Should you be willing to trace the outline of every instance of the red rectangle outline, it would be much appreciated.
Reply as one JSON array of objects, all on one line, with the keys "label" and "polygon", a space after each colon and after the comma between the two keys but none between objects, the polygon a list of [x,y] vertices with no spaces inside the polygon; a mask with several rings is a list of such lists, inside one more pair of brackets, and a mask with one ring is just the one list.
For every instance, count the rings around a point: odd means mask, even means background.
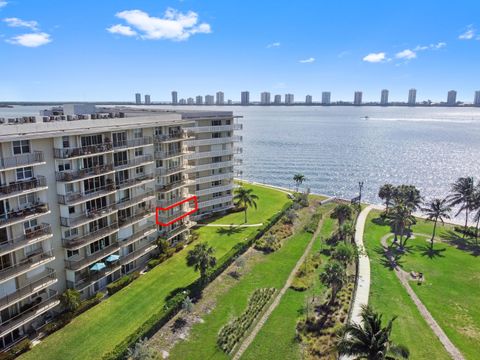
[{"label": "red rectangle outline", "polygon": [[[198,209],[198,202],[197,197],[198,196],[194,195],[192,196],[187,198],[171,205],[165,208],[159,207],[156,208],[156,221],[157,225],[166,226],[168,226],[175,222],[176,222],[197,211]],[[158,216],[159,210],[162,211],[168,210],[175,207],[187,202],[191,202],[189,201],[193,200],[195,204],[195,208],[176,218],[167,223],[163,223],[159,221]]]}]

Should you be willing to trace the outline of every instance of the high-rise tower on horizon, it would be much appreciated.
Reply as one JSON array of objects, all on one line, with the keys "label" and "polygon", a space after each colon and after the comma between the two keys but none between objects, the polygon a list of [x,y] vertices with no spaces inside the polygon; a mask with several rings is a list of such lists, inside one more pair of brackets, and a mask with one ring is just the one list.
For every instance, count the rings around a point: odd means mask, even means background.
[{"label": "high-rise tower on horizon", "polygon": [[135,103],[136,105],[140,105],[142,103],[141,100],[141,95],[140,93],[136,93],[135,96]]},{"label": "high-rise tower on horizon", "polygon": [[294,104],[294,94],[288,93],[289,94],[285,94],[285,104],[289,105]]},{"label": "high-rise tower on horizon", "polygon": [[329,105],[331,101],[331,92],[322,92],[322,104],[325,105]]},{"label": "high-rise tower on horizon", "polygon": [[241,94],[241,104],[244,105],[249,105],[250,101],[249,100],[249,91],[242,91]]},{"label": "high-rise tower on horizon", "polygon": [[262,105],[269,105],[271,101],[271,96],[270,92],[262,92],[260,101]]},{"label": "high-rise tower on horizon", "polygon": [[408,105],[413,106],[416,104],[416,100],[417,90],[413,88],[409,90],[408,97]]},{"label": "high-rise tower on horizon", "polygon": [[476,91],[475,90],[474,99],[474,105],[479,106],[480,106],[480,90]]},{"label": "high-rise tower on horizon", "polygon": [[177,91],[172,91],[171,93],[172,101],[172,105],[176,105],[178,102],[178,95]]},{"label": "high-rise tower on horizon", "polygon": [[389,91],[387,89],[383,89],[381,92],[381,97],[380,104],[383,105],[388,105],[388,103]]},{"label": "high-rise tower on horizon", "polygon": [[362,99],[363,93],[360,91],[355,91],[354,94],[354,99],[353,104],[356,105],[361,105],[362,103]]},{"label": "high-rise tower on horizon", "polygon": [[447,96],[447,104],[450,106],[454,106],[456,103],[457,92],[454,90],[449,90]]},{"label": "high-rise tower on horizon", "polygon": [[149,105],[151,104],[151,100],[150,95],[146,94],[144,98],[145,98],[145,105]]},{"label": "high-rise tower on horizon", "polygon": [[219,105],[224,105],[224,93],[222,91],[218,91],[216,94],[216,104]]},{"label": "high-rise tower on horizon", "polygon": [[274,96],[274,104],[278,105],[281,104],[281,95],[278,94]]}]

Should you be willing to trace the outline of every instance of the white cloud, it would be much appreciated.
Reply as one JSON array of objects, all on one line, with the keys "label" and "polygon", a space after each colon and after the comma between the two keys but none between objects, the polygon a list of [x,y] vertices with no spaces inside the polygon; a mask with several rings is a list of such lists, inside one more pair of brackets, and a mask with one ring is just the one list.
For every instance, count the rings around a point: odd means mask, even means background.
[{"label": "white cloud", "polygon": [[413,51],[409,49],[406,49],[402,51],[395,54],[395,56],[397,59],[401,59],[410,60],[416,58],[417,56],[416,52]]},{"label": "white cloud", "polygon": [[106,29],[107,31],[111,33],[118,34],[126,36],[133,36],[137,35],[137,32],[133,30],[130,26],[120,25],[122,24],[116,24],[118,25],[114,25]]},{"label": "white cloud", "polygon": [[447,44],[444,42],[439,42],[435,44],[423,45],[419,45],[412,50],[414,51],[418,51],[433,50],[437,50],[446,47]]},{"label": "white cloud", "polygon": [[270,44],[269,44],[265,47],[269,48],[280,47],[281,43],[279,42],[275,42]]},{"label": "white cloud", "polygon": [[17,18],[14,17],[10,18],[6,18],[2,20],[10,27],[25,27],[29,28],[34,31],[38,31],[38,22],[36,21],[27,21]]},{"label": "white cloud", "polygon": [[132,32],[138,32],[142,39],[156,40],[163,39],[178,41],[186,40],[192,35],[200,33],[211,33],[211,28],[209,24],[205,23],[198,23],[198,14],[192,11],[186,13],[182,13],[172,8],[168,8],[163,17],[154,17],[143,11],[139,10],[128,10],[117,13],[116,17],[125,20],[129,26],[124,26],[120,32],[117,24],[107,29],[110,33],[112,28],[117,30],[117,34],[128,36],[132,36]]},{"label": "white cloud", "polygon": [[381,52],[377,53],[371,53],[367,55],[363,58],[363,61],[373,63],[378,63],[383,62],[387,60],[385,52]]},{"label": "white cloud", "polygon": [[16,36],[5,41],[12,44],[28,47],[38,47],[47,44],[51,42],[50,35],[46,33],[30,33]]},{"label": "white cloud", "polygon": [[444,42],[439,42],[436,44],[431,45],[430,44],[431,48],[435,49],[439,49],[445,47],[446,47],[447,44]]},{"label": "white cloud", "polygon": [[9,3],[7,1],[1,0],[0,1],[0,8],[4,7]]},{"label": "white cloud", "polygon": [[310,58],[299,60],[300,63],[313,63],[315,60],[315,58],[311,57]]},{"label": "white cloud", "polygon": [[474,38],[476,31],[473,27],[473,25],[469,25],[468,27],[467,25],[467,30],[463,33],[458,36],[459,39],[462,40],[470,40]]}]

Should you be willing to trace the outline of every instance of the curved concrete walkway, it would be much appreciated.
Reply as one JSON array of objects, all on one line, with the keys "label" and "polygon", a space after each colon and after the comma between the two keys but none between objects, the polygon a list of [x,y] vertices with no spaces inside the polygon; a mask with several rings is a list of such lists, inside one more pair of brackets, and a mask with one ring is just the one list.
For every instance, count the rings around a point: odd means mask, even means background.
[{"label": "curved concrete walkway", "polygon": [[465,359],[458,349],[451,341],[416,294],[411,287],[409,282],[410,274],[398,266],[386,240],[394,234],[387,234],[381,238],[381,244],[384,248],[385,254],[394,269],[396,275],[400,282],[407,292],[422,316],[443,345],[446,350],[454,360],[463,360]]},{"label": "curved concrete walkway", "polygon": [[239,360],[242,355],[246,351],[270,316],[275,309],[279,304],[282,298],[285,293],[290,287],[293,280],[297,272],[302,265],[306,258],[310,252],[314,242],[318,235],[323,225],[322,219],[318,224],[316,230],[304,251],[304,252],[295,265],[281,290],[277,294],[269,307],[265,312],[252,330],[247,337],[243,340],[234,356],[233,355],[233,360]]}]

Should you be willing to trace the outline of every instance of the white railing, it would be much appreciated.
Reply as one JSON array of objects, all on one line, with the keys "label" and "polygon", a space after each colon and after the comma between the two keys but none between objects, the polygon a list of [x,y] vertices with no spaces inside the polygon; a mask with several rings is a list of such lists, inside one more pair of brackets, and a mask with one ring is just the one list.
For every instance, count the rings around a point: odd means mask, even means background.
[{"label": "white railing", "polygon": [[206,207],[224,203],[227,203],[232,201],[232,195],[228,195],[230,196],[226,196],[213,199],[201,202],[198,203],[199,210]]},{"label": "white railing", "polygon": [[194,180],[194,184],[201,184],[203,183],[215,181],[227,179],[232,179],[233,181],[234,175],[232,172],[227,172],[229,173],[215,175],[202,177],[198,178]]},{"label": "white railing", "polygon": [[221,186],[216,186],[202,190],[199,190],[194,193],[198,196],[202,196],[210,194],[219,192],[232,190],[235,188],[235,184],[231,183],[233,184],[229,184]]},{"label": "white railing", "polygon": [[188,128],[188,130],[193,132],[195,133],[216,132],[227,131],[242,130],[243,128],[243,124],[237,123],[228,125],[208,126],[204,126]]},{"label": "white railing", "polygon": [[228,160],[230,161],[225,161],[207,164],[194,166],[187,170],[186,172],[198,172],[208,170],[223,168],[230,167],[234,166],[234,161],[232,160]]},{"label": "white railing", "polygon": [[243,138],[238,135],[234,135],[236,136],[227,137],[215,138],[207,139],[191,140],[185,141],[186,145],[189,146],[198,146],[209,145],[222,144],[236,142],[241,142]]}]

